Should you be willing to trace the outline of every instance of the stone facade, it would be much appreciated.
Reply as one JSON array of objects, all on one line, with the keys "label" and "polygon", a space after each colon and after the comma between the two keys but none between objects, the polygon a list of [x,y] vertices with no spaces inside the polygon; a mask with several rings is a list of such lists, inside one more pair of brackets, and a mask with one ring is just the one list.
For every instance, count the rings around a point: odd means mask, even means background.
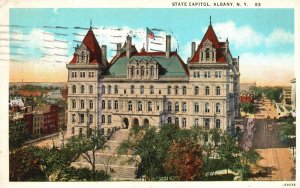
[{"label": "stone facade", "polygon": [[229,42],[219,42],[211,25],[210,24],[207,31],[196,51],[195,43],[193,41],[191,55],[186,65],[177,53],[171,51],[171,36],[166,36],[166,52],[146,52],[144,48],[138,53],[129,36],[122,48],[119,43],[117,54],[108,65],[106,58],[106,46],[100,47],[91,29],[88,32],[81,45],[77,47],[72,60],[67,66],[68,70],[68,133],[73,134],[85,133],[90,129],[100,129],[107,133],[117,127],[127,128],[135,124],[142,125],[148,124],[159,127],[166,122],[176,124],[183,128],[189,128],[195,126],[203,127],[207,129],[216,128],[229,131],[234,129],[234,121],[239,115],[239,58],[233,58],[229,50]]}]

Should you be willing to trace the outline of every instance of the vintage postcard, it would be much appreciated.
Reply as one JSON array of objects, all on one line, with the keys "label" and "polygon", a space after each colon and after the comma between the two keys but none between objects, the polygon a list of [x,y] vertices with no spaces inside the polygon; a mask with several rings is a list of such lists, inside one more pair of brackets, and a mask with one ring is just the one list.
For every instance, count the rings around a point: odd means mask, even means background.
[{"label": "vintage postcard", "polygon": [[9,187],[30,186],[60,186],[161,187],[203,186],[216,187],[222,186],[245,187],[297,187],[296,140],[296,108],[296,78],[299,67],[296,62],[299,57],[297,38],[299,33],[299,1],[242,1],[238,0],[220,1],[144,1],[90,1],[84,2],[64,0],[60,1],[4,1],[0,3],[2,20],[0,24],[1,98],[1,166],[0,179],[1,187]]}]

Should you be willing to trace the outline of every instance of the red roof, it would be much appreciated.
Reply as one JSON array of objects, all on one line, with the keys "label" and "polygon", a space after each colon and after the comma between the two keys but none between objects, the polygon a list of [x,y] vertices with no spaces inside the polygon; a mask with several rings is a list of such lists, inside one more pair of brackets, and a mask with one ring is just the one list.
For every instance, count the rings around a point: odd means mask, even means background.
[{"label": "red roof", "polygon": [[[96,38],[92,30],[93,29],[89,29],[89,30],[84,38],[82,43],[87,47],[90,52],[89,63],[94,64],[101,64],[102,62],[102,51]],[[70,62],[70,64],[75,64],[77,60],[78,56],[77,54],[74,54],[73,58]]]},{"label": "red roof", "polygon": [[224,63],[226,62],[226,58],[225,58],[223,53],[225,49],[224,48],[225,42],[219,42],[214,30],[212,26],[213,25],[209,25],[209,26],[200,44],[195,52],[193,57],[191,59],[190,63],[193,64],[199,62],[200,49],[202,49],[205,41],[208,40],[212,43],[212,45],[216,50],[216,61],[219,62]]},{"label": "red roof", "polygon": [[42,92],[40,91],[32,91],[24,90],[20,90],[16,92],[19,93],[17,94],[24,96],[31,96],[38,97],[42,95]]}]

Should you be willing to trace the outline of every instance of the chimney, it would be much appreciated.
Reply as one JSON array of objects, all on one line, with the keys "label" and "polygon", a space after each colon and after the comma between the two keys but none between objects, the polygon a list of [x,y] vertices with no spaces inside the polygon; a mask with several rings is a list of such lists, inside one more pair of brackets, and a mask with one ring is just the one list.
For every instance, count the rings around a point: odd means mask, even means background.
[{"label": "chimney", "polygon": [[132,38],[128,35],[126,39],[126,57],[129,58],[130,58],[131,50],[131,46]]},{"label": "chimney", "polygon": [[170,57],[171,45],[171,36],[170,35],[166,35],[166,58],[169,58]]},{"label": "chimney", "polygon": [[105,65],[106,67],[107,61],[107,46],[106,45],[102,45],[102,61],[103,65]]},{"label": "chimney", "polygon": [[195,44],[196,46],[195,42],[192,42],[191,47],[191,57],[193,57],[195,53]]},{"label": "chimney", "polygon": [[121,43],[117,43],[117,55],[120,55],[121,53]]}]

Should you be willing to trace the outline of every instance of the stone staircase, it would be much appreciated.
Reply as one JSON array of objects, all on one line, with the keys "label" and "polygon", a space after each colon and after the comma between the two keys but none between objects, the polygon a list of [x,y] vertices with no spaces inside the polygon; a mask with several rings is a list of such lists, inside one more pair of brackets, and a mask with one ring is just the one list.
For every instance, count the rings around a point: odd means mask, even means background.
[{"label": "stone staircase", "polygon": [[[111,135],[110,139],[106,141],[106,145],[107,147],[103,150],[99,150],[96,154],[96,169],[98,170],[102,170],[107,171],[110,176],[111,176],[112,180],[139,180],[135,178],[136,162],[129,162],[130,156],[126,155],[118,155],[116,150],[122,141],[123,141],[127,138],[129,134],[129,130],[127,129],[119,129]],[[81,156],[76,163],[75,161],[72,165],[75,167],[86,167],[90,168],[90,166]]]}]

